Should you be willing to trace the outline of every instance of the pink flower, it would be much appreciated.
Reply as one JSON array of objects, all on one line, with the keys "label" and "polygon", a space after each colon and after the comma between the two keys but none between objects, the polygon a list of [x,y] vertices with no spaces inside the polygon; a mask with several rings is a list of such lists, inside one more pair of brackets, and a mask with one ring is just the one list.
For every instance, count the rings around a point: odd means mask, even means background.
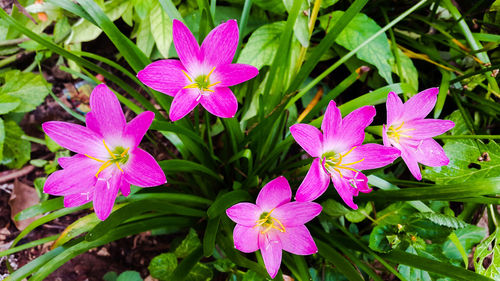
[{"label": "pink flower", "polygon": [[200,47],[192,33],[181,21],[173,20],[173,41],[180,60],[167,59],[154,62],[138,73],[137,78],[153,89],[174,97],[169,114],[172,121],[180,120],[200,103],[209,112],[219,117],[228,118],[235,116],[238,106],[237,99],[228,87],[241,83],[255,77],[258,73],[257,68],[249,65],[231,63],[237,47],[239,37],[237,24],[235,20],[230,20],[218,26],[209,33]]},{"label": "pink flower", "polygon": [[400,153],[397,149],[371,143],[362,145],[364,138],[364,130],[372,121],[376,113],[374,106],[364,106],[352,112],[343,119],[334,101],[331,101],[327,107],[321,127],[323,133],[315,127],[307,124],[296,124],[290,127],[291,133],[299,145],[310,155],[315,158],[303,182],[299,187],[295,199],[299,201],[312,201],[322,195],[329,185],[330,177],[339,195],[347,205],[354,209],[359,208],[353,201],[353,196],[357,196],[359,192],[367,193],[371,191],[367,183],[367,177],[360,171],[363,170],[379,168],[389,164],[399,157]]},{"label": "pink flower", "polygon": [[449,161],[443,149],[432,137],[442,134],[455,126],[454,122],[449,120],[431,119],[424,119],[434,107],[437,99],[439,88],[431,88],[421,92],[410,98],[407,102],[403,104],[400,98],[393,92],[389,93],[386,104],[387,112],[387,125],[383,125],[383,137],[384,145],[389,147],[393,146],[401,151],[401,156],[412,174],[416,179],[421,180],[422,178],[418,163],[425,165],[434,167],[448,165]]},{"label": "pink flower", "polygon": [[127,124],[119,102],[115,95],[103,83],[94,89],[90,97],[90,104],[91,110],[86,117],[86,127],[66,122],[55,121],[45,122],[42,126],[45,133],[61,146],[77,153],[71,157],[59,158],[59,164],[63,169],[55,172],[48,177],[44,187],[44,192],[53,195],[64,196],[64,207],[73,207],[81,205],[93,200],[94,209],[98,218],[104,220],[109,216],[119,189],[125,197],[130,194],[130,184],[142,187],[156,186],[166,183],[165,174],[152,156],[138,146],[154,118],[154,113],[147,111],[142,113]]},{"label": "pink flower", "polygon": [[321,213],[322,206],[313,202],[291,202],[291,190],[286,178],[281,176],[266,184],[260,191],[255,204],[249,203],[239,203],[226,210],[228,217],[236,223],[233,234],[235,248],[246,253],[254,252],[260,249],[267,271],[273,279],[276,275],[281,264],[282,250],[298,255],[310,255],[318,252],[314,241],[305,224]]}]

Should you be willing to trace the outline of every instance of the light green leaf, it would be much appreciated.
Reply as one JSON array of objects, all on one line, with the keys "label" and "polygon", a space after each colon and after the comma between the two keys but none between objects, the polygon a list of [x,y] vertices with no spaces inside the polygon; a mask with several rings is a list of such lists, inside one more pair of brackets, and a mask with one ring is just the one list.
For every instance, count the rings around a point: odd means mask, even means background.
[{"label": "light green leaf", "polygon": [[201,244],[201,242],[195,230],[191,228],[190,229],[188,234],[185,238],[181,243],[175,250],[175,255],[179,258],[183,258],[187,257],[190,253],[197,249]]},{"label": "light green leaf", "polygon": [[272,12],[283,15],[286,11],[285,7],[282,0],[253,0],[252,3],[265,10],[271,11]]},{"label": "light green leaf", "polygon": [[400,78],[406,82],[414,89],[415,94],[418,90],[418,72],[411,59],[407,56],[398,48],[397,50],[401,66],[402,73],[398,73],[398,67],[396,63],[396,59],[390,59],[389,62],[391,64],[392,72],[399,74]]},{"label": "light green leaf", "polygon": [[0,118],[0,163],[3,159],[4,144],[5,138],[5,130],[4,123],[3,119]]},{"label": "light green leaf", "polygon": [[357,223],[362,221],[369,216],[370,213],[372,212],[373,208],[372,204],[368,202],[364,207],[360,207],[359,209],[355,210],[351,210],[347,213],[345,215],[346,219],[350,221],[350,222]]},{"label": "light green leaf", "polygon": [[30,160],[31,146],[30,142],[21,138],[24,133],[20,127],[14,121],[10,120],[5,122],[5,140],[3,150],[3,158],[1,164],[5,165],[10,168],[15,169],[20,169],[26,162]]},{"label": "light green leaf", "polygon": [[451,228],[458,229],[466,227],[468,224],[461,220],[455,217],[437,213],[425,212],[427,213],[416,213],[413,217],[417,218],[421,218],[429,220],[436,224],[443,226],[445,226]]},{"label": "light green leaf", "polygon": [[[307,0],[300,0],[302,1],[299,14],[295,23],[294,28],[294,33],[296,37],[303,47],[309,47],[309,26],[308,28],[309,22],[309,4]],[[292,8],[294,0],[283,0],[285,6],[287,11],[290,12]]]},{"label": "light green leaf", "polygon": [[[500,280],[500,228],[497,228],[495,232],[491,234],[488,238],[479,244],[476,248],[473,259],[474,263],[474,267],[477,273],[481,274],[487,277],[489,277],[495,280]],[[486,269],[483,264],[484,259],[489,256],[491,257],[491,264]]]},{"label": "light green leaf", "polygon": [[173,39],[172,36],[172,21],[160,6],[159,2],[156,3],[151,10],[149,18],[151,26],[151,32],[154,39],[156,43],[157,48],[164,58],[168,58],[169,50]]},{"label": "light green leaf", "polygon": [[150,56],[154,46],[155,42],[153,36],[151,32],[151,25],[149,21],[145,20],[146,21],[142,21],[139,25],[137,34],[136,43],[138,47],[145,55],[149,57]]},{"label": "light green leaf", "polygon": [[0,95],[0,114],[5,114],[13,110],[18,107],[21,102],[19,98],[8,95],[8,94],[3,93],[1,94]]},{"label": "light green leaf", "polygon": [[272,62],[279,45],[279,40],[285,26],[285,22],[281,21],[262,26],[252,33],[246,45],[241,52],[238,59],[238,63],[251,64],[259,69],[266,65],[270,65]]},{"label": "light green leaf", "polygon": [[149,273],[150,271],[151,276],[162,281],[168,280],[170,274],[174,271],[178,264],[177,258],[175,254],[171,253],[163,253],[153,258],[150,263],[148,267]]},{"label": "light green leaf", "polygon": [[[432,281],[432,280],[428,272],[417,268],[401,264],[398,266],[398,270],[401,274],[404,277],[408,280],[430,281]],[[409,246],[406,251],[408,253],[413,254],[417,254],[417,252],[414,247],[410,246]]]},{"label": "light green leaf", "polygon": [[[485,229],[474,225],[470,225],[465,228],[459,229],[454,231],[467,254],[469,253],[474,245],[478,243],[485,237],[487,233]],[[443,245],[443,253],[446,257],[457,260],[461,261],[462,257],[458,249],[451,240],[447,240]]]},{"label": "light green leaf", "polygon": [[125,271],[120,274],[116,280],[117,281],[143,281],[143,280],[140,275],[139,272],[133,271]]},{"label": "light green leaf", "polygon": [[339,217],[344,215],[349,212],[349,209],[348,209],[341,203],[332,199],[328,199],[322,203],[323,211],[324,212],[330,216],[335,217]]},{"label": "light green leaf", "polygon": [[[49,94],[49,90],[52,87],[50,83],[46,82],[42,75],[29,72],[25,73],[18,70],[12,70],[2,74],[5,80],[5,84],[0,89],[0,97],[7,94],[12,97],[19,99],[22,102],[12,112],[27,112],[33,110],[44,101],[45,97]],[[12,99],[11,102],[15,102]]]},{"label": "light green leaf", "polygon": [[[388,41],[386,34],[382,34],[357,52],[357,58],[374,65],[378,69],[379,73],[389,84],[393,83],[391,75],[391,70],[390,59],[394,60]],[[359,12],[339,35],[335,41],[338,44],[349,50],[353,50],[354,49],[365,41],[371,36],[382,29],[377,23],[366,15]],[[332,28],[345,12],[341,11],[335,11],[331,14],[319,17],[320,25],[323,29]]]}]

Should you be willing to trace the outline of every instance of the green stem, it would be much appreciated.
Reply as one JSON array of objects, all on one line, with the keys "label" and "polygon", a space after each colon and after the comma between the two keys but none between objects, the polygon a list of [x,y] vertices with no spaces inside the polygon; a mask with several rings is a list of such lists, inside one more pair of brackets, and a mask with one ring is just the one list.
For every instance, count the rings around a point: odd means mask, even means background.
[{"label": "green stem", "polygon": [[500,135],[442,135],[438,136],[433,137],[436,139],[500,139]]},{"label": "green stem", "polygon": [[245,0],[241,17],[239,27],[239,34],[240,32],[239,40],[238,44],[239,48],[237,48],[236,53],[234,57],[238,58],[241,49],[241,44],[245,33],[244,32],[245,29],[248,21],[248,19],[252,4],[252,0]]},{"label": "green stem", "polygon": [[345,55],[330,67],[322,73],[311,82],[304,88],[293,97],[287,104],[285,108],[288,109],[292,105],[311,89],[334,70],[356,54],[357,52],[375,39],[381,34],[389,29],[407,16],[427,2],[427,0],[422,0],[405,12],[393,20],[388,24],[378,31],[357,47]]},{"label": "green stem", "polygon": [[22,135],[21,138],[21,139],[26,140],[31,142],[40,144],[45,145],[46,145],[46,142],[44,140],[37,138],[26,135]]},{"label": "green stem", "polygon": [[19,54],[16,54],[12,55],[1,60],[0,61],[0,68],[5,66],[17,60]]}]

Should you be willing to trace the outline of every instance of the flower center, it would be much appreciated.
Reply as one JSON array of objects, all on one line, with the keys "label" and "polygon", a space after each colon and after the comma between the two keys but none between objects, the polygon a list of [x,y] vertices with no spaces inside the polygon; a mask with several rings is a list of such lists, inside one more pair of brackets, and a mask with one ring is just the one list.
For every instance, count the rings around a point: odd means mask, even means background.
[{"label": "flower center", "polygon": [[263,230],[261,232],[262,234],[266,233],[272,229],[276,229],[280,231],[281,232],[286,232],[286,230],[284,226],[278,219],[271,217],[271,213],[275,210],[273,209],[269,212],[263,212],[260,217],[258,221],[257,219],[254,229],[256,227],[262,226]]},{"label": "flower center", "polygon": [[354,171],[353,172],[359,173],[359,171],[349,166],[362,162],[364,158],[354,162],[348,163],[343,163],[344,158],[354,150],[357,146],[354,146],[347,152],[343,154],[339,153],[331,152],[326,153],[322,155],[322,163],[327,171],[331,174],[336,171],[343,179],[342,170]]},{"label": "flower center", "polygon": [[188,75],[185,71],[181,70],[183,73],[188,79],[192,84],[190,84],[184,87],[185,88],[197,88],[202,92],[208,91],[209,92],[214,92],[214,90],[210,89],[212,87],[222,82],[219,81],[214,83],[210,83],[210,77],[213,72],[216,68],[214,66],[211,71],[206,75],[200,75],[194,79]]},{"label": "flower center", "polygon": [[116,147],[113,151],[109,148],[103,139],[103,143],[106,149],[107,150],[111,157],[110,159],[104,160],[99,159],[86,154],[83,154],[86,156],[101,163],[103,163],[100,167],[95,175],[96,179],[100,173],[107,168],[112,165],[115,164],[122,173],[124,172],[120,165],[120,164],[124,164],[128,161],[129,157],[128,150],[129,152],[129,148],[124,149],[123,147]]},{"label": "flower center", "polygon": [[392,139],[396,141],[398,143],[400,143],[400,139],[401,137],[406,138],[412,138],[412,136],[403,133],[407,132],[415,130],[416,129],[402,129],[404,125],[404,122],[402,122],[398,127],[394,127],[392,124],[387,130],[387,136]]}]

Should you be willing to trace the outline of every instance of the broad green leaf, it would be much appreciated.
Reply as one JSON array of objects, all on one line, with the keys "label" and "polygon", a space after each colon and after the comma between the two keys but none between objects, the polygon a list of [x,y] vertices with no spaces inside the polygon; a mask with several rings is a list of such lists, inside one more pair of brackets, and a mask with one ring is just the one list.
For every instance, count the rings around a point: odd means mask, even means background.
[{"label": "broad green leaf", "polygon": [[393,248],[393,246],[397,246],[398,240],[393,239],[389,240],[388,237],[393,235],[397,233],[398,229],[396,225],[376,225],[373,229],[370,235],[369,240],[369,247],[373,250],[379,252],[390,252]]},{"label": "broad green leaf", "polygon": [[339,217],[344,215],[349,212],[349,209],[348,209],[341,203],[332,199],[328,199],[322,203],[323,211],[324,212],[329,215],[333,217]]},{"label": "broad green leaf", "polygon": [[425,212],[427,213],[417,213],[412,217],[426,219],[433,222],[434,223],[443,226],[456,229],[464,228],[464,227],[468,226],[468,224],[461,220],[455,217],[437,213]]},{"label": "broad green leaf", "polygon": [[185,279],[185,280],[190,281],[208,281],[213,280],[213,271],[210,267],[205,264],[198,262],[189,272],[189,273]]},{"label": "broad green leaf", "polygon": [[[500,228],[497,228],[495,232],[491,234],[488,238],[479,244],[476,248],[473,259],[476,272],[483,275],[494,279],[495,280],[500,280]],[[483,262],[486,257],[491,257],[491,264],[485,269]]]},{"label": "broad green leaf", "polygon": [[149,273],[150,271],[151,276],[162,281],[167,281],[171,273],[174,271],[178,264],[176,255],[172,253],[163,253],[153,258],[150,263],[148,267]]},{"label": "broad green leaf", "polygon": [[[474,225],[470,225],[465,228],[455,230],[455,233],[466,252],[469,253],[474,245],[478,243],[485,237],[487,233],[485,229]],[[449,258],[461,261],[462,257],[459,251],[456,247],[451,240],[447,240],[443,245],[443,252],[445,256]]]},{"label": "broad green leaf", "polygon": [[392,72],[399,74],[400,78],[412,87],[414,91],[413,93],[417,93],[418,89],[418,72],[411,59],[406,55],[398,48],[397,50],[401,67],[402,73],[398,73],[398,67],[395,59],[388,59],[391,66]]},{"label": "broad green leaf", "polygon": [[20,169],[24,164],[30,160],[31,148],[31,143],[28,141],[21,138],[24,133],[20,127],[14,121],[10,120],[4,123],[5,127],[5,139],[3,149],[3,157],[0,163],[10,168],[15,169]]},{"label": "broad green leaf", "polygon": [[164,58],[169,58],[169,50],[173,39],[172,34],[172,20],[168,16],[163,10],[157,1],[156,4],[152,7],[149,18],[151,27],[151,32],[154,39],[159,52],[161,53]]},{"label": "broad green leaf", "polygon": [[238,58],[238,63],[251,64],[259,69],[266,65],[271,65],[274,57],[279,46],[279,40],[285,26],[285,22],[280,21],[262,26],[252,33],[247,43],[241,52]]},{"label": "broad green leaf", "polygon": [[[299,0],[303,2],[301,3],[300,12],[298,16],[294,26],[294,33],[296,37],[303,47],[309,47],[309,26],[308,28],[309,22],[309,13],[305,13],[309,11],[309,4],[307,0]],[[290,12],[292,8],[294,0],[283,0],[285,6],[287,11]]]},{"label": "broad green leaf", "polygon": [[281,15],[286,12],[286,10],[282,0],[253,0],[252,3],[265,10],[267,10]]},{"label": "broad green leaf", "polygon": [[117,281],[143,281],[139,272],[135,271],[125,271],[120,274],[116,280]]},{"label": "broad green leaf", "polygon": [[186,257],[200,246],[201,246],[201,242],[195,230],[191,228],[190,229],[188,234],[181,243],[175,250],[175,255],[179,258],[184,258]]},{"label": "broad green leaf", "polygon": [[[438,184],[444,184],[459,183],[475,179],[493,177],[500,175],[500,147],[495,141],[490,140],[488,144],[484,144],[479,141],[464,139],[459,140],[448,140],[443,148],[450,161],[447,166],[435,167],[424,167],[423,176],[428,179],[434,181]],[[485,152],[490,158],[480,161],[480,158]]]},{"label": "broad green leaf", "polygon": [[[398,271],[408,280],[430,281],[432,281],[432,280],[428,272],[420,269],[405,265],[401,264],[398,267]],[[411,246],[407,248],[406,252],[412,254],[417,254],[417,252],[414,247]]]},{"label": "broad green leaf", "polygon": [[[19,106],[14,109],[13,112],[26,112],[34,110],[39,105],[42,103],[52,87],[50,83],[46,82],[42,75],[29,72],[22,72],[18,70],[12,70],[2,74],[2,76],[5,80],[5,84],[0,89],[0,96],[7,95],[21,100]],[[14,102],[12,99],[10,102]]]},{"label": "broad green leaf", "polygon": [[358,208],[360,209],[355,210],[351,210],[347,213],[345,215],[346,219],[350,221],[350,222],[357,223],[362,221],[367,218],[370,214],[372,212],[373,208],[372,204],[369,202],[363,207]]},{"label": "broad green leaf", "polygon": [[149,57],[150,56],[153,49],[155,43],[154,40],[151,30],[151,25],[149,21],[145,20],[146,21],[142,21],[139,25],[136,39],[136,43],[138,47],[145,55]]},{"label": "broad green leaf", "polygon": [[[379,74],[386,80],[388,84],[392,84],[391,69],[390,60],[394,60],[388,41],[387,35],[382,34],[360,50],[356,54],[358,58],[375,66],[379,70]],[[359,12],[354,18],[339,35],[335,41],[338,44],[349,50],[353,50],[371,36],[382,29],[377,23],[366,15]],[[342,11],[335,11],[331,14],[319,17],[320,22],[320,26],[324,29],[328,28],[329,31],[341,17],[345,13]]]},{"label": "broad green leaf", "polygon": [[0,114],[5,114],[13,110],[19,106],[21,102],[21,100],[19,98],[11,96],[5,93],[1,93],[3,94],[0,94]]}]

